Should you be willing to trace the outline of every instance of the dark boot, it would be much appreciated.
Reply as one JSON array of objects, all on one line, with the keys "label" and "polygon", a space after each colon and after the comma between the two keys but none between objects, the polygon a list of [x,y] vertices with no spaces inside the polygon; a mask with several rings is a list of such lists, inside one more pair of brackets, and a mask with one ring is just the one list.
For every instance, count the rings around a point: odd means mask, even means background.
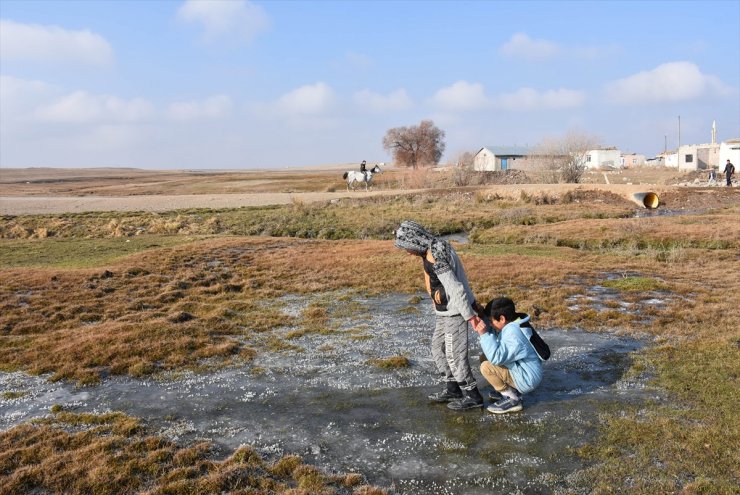
[{"label": "dark boot", "polygon": [[461,388],[457,382],[446,382],[446,389],[428,396],[429,400],[440,403],[444,403],[449,402],[454,400],[458,400],[463,398],[463,394]]},{"label": "dark boot", "polygon": [[446,406],[453,410],[460,411],[478,408],[482,408],[484,403],[483,398],[476,387],[469,390],[464,390],[464,396],[462,399],[449,402]]}]

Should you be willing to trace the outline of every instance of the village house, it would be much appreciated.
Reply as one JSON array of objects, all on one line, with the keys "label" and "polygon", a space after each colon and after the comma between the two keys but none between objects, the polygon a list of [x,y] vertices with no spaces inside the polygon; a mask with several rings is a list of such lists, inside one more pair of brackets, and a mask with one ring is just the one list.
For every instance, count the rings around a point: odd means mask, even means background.
[{"label": "village house", "polygon": [[719,165],[719,158],[720,144],[716,143],[709,144],[687,145],[683,145],[679,148],[678,171],[686,171],[705,170]]},{"label": "village house", "polygon": [[646,159],[645,155],[634,153],[624,154],[621,157],[621,165],[623,168],[627,168],[643,166],[646,164]]},{"label": "village house", "polygon": [[531,158],[533,156],[531,150],[525,147],[513,146],[487,146],[480,149],[473,158],[473,169],[476,171],[498,171],[512,169],[525,170],[532,169],[534,165]]},{"label": "village house", "polygon": [[665,167],[667,162],[667,157],[671,157],[671,153],[667,152],[660,153],[654,157],[648,158],[646,160],[646,165],[654,167]]},{"label": "village house", "polygon": [[657,166],[670,167],[677,168],[677,153],[672,150],[660,153],[654,157],[646,160],[646,164],[649,166]]},{"label": "village house", "polygon": [[[513,169],[528,171],[542,168],[544,156],[535,151],[525,147],[511,146],[486,146],[477,152],[473,160],[473,169],[477,171],[497,171]],[[621,152],[615,147],[585,151],[584,156],[586,168],[595,169],[622,168],[622,162]],[[640,155],[643,161],[645,157]]]},{"label": "village house", "polygon": [[621,155],[620,151],[615,147],[611,147],[609,148],[595,149],[587,151],[585,154],[585,160],[586,168],[591,169],[598,169],[621,168],[622,164]]}]

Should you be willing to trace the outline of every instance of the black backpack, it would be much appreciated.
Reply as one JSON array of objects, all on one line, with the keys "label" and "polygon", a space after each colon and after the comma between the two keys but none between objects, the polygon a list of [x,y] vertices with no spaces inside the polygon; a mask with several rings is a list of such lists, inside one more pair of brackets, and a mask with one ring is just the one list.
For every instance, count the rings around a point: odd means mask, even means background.
[{"label": "black backpack", "polygon": [[[532,334],[529,339],[530,343],[534,349],[540,359],[540,360],[544,361],[548,360],[551,354],[549,346],[547,344],[535,330],[528,321],[520,325],[520,329],[522,327],[526,327],[531,330]],[[520,314],[516,315],[520,317],[524,317],[527,315]]]}]

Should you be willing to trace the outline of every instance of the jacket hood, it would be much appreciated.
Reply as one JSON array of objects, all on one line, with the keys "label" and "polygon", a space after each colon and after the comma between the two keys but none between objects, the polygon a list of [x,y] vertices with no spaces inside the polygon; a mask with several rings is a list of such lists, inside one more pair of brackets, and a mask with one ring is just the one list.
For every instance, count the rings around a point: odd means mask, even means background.
[{"label": "jacket hood", "polygon": [[514,321],[519,324],[519,326],[527,327],[531,327],[531,324],[529,323],[530,319],[530,315],[523,313],[516,313],[517,318],[518,319]]},{"label": "jacket hood", "polygon": [[436,238],[431,234],[421,225],[415,222],[407,220],[401,223],[396,232],[395,246],[399,248],[413,251],[419,254],[424,254],[430,248],[432,243]]}]

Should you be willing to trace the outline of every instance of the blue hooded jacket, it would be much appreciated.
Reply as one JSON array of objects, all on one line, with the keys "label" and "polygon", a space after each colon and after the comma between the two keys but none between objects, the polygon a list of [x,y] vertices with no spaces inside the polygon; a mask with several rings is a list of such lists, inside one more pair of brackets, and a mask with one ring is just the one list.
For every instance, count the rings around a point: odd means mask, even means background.
[{"label": "blue hooded jacket", "polygon": [[480,338],[482,349],[490,363],[508,368],[518,390],[522,393],[527,393],[535,389],[542,380],[542,365],[539,357],[529,341],[530,331],[525,335],[520,325],[529,322],[530,316],[522,314],[520,318],[504,326],[500,333],[491,328],[484,334]]}]

